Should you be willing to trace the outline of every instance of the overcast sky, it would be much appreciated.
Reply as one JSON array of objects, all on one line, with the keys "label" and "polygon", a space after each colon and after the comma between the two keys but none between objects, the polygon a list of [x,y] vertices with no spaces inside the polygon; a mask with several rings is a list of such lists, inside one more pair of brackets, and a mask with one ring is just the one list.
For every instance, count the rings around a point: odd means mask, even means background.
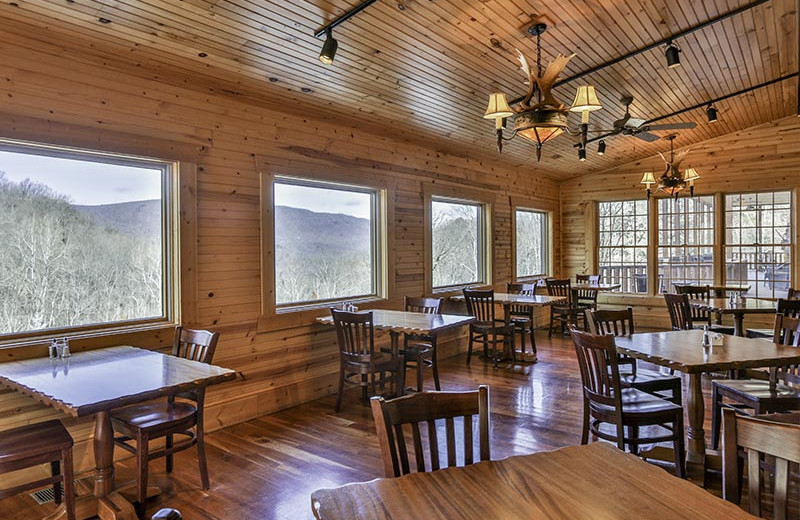
[{"label": "overcast sky", "polygon": [[122,166],[60,158],[0,151],[0,172],[5,172],[7,179],[18,182],[28,179],[46,185],[56,192],[68,196],[74,205],[95,205],[157,199],[161,199],[161,170]]},{"label": "overcast sky", "polygon": [[304,209],[320,213],[339,213],[361,218],[369,219],[371,211],[370,201],[371,197],[369,193],[353,192],[287,184],[275,182],[274,187],[274,202],[276,206],[286,206]]}]

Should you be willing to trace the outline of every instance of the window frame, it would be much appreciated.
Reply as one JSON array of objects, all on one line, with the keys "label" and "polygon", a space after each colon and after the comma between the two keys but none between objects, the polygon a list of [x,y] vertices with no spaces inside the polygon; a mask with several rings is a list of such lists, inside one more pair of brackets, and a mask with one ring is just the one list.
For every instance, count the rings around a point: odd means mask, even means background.
[{"label": "window frame", "polygon": [[275,206],[274,191],[276,184],[282,184],[332,190],[369,194],[371,198],[370,218],[371,222],[370,238],[371,242],[370,248],[373,259],[372,272],[373,284],[375,291],[369,294],[349,296],[343,296],[321,300],[313,300],[278,304],[274,281],[271,303],[276,314],[299,311],[326,308],[341,302],[368,302],[382,299],[386,297],[384,269],[386,262],[386,253],[383,245],[387,223],[385,217],[386,196],[385,189],[333,181],[321,180],[291,175],[275,174],[272,178],[271,186],[272,196],[272,249],[273,253],[272,272],[272,281],[277,280],[277,263],[274,253],[276,248],[275,233],[274,210]]},{"label": "window frame", "polygon": [[[552,207],[542,205],[541,201],[537,202],[526,199],[521,199],[512,197],[511,202],[511,219],[512,223],[511,236],[511,270],[514,280],[520,282],[530,282],[545,277],[551,277],[554,273],[554,255],[555,251],[554,242],[554,212]],[[525,275],[521,276],[517,271],[517,241],[518,237],[517,228],[517,211],[536,212],[544,214],[545,218],[545,240],[543,245],[545,252],[543,256],[545,264],[545,272],[537,275]]]},{"label": "window frame", "polygon": [[[60,139],[31,135],[21,139],[0,137],[0,150],[35,155],[125,166],[156,166],[161,169],[162,283],[162,312],[160,316],[4,334],[0,334],[0,348],[31,344],[63,336],[79,339],[139,332],[156,328],[171,328],[180,323],[194,324],[197,316],[196,276],[194,247],[183,260],[178,254],[189,249],[189,244],[196,241],[196,200],[194,195],[196,180],[196,165],[189,158],[192,152],[180,143],[166,143],[162,146],[121,143],[125,136],[116,136],[112,133],[104,147],[89,138],[68,145],[57,144]],[[191,223],[178,217],[184,209]],[[167,160],[167,154],[175,157]]]},{"label": "window frame", "polygon": [[[660,264],[660,252],[661,248],[676,249],[683,249],[685,258],[685,251],[691,247],[711,250],[711,273],[709,285],[713,285],[716,277],[716,267],[718,255],[716,245],[716,234],[715,229],[717,213],[717,198],[713,195],[697,195],[689,198],[696,199],[703,197],[711,199],[711,223],[709,228],[688,228],[686,224],[686,215],[700,215],[705,212],[687,211],[685,203],[683,211],[667,213],[670,215],[681,215],[685,221],[681,228],[671,228],[670,231],[683,233],[684,240],[683,244],[674,244],[662,245],[660,240],[663,231],[660,225],[664,214],[660,211],[661,201],[669,201],[674,204],[676,200],[684,200],[688,198],[660,197],[655,199],[656,225],[655,233],[656,241],[655,247],[656,255],[655,259],[656,285],[655,290],[656,294],[661,294],[659,290],[658,275]],[[711,234],[711,243],[703,245],[699,244],[687,244],[686,239],[686,233],[693,231],[697,232],[705,230]],[[700,261],[694,262],[684,262],[674,262],[670,261],[664,264],[668,269],[680,264],[685,270],[687,266],[700,266]],[[664,280],[664,292],[674,292],[673,282]],[[692,283],[701,284],[701,280],[695,279]]]},{"label": "window frame", "polygon": [[[646,237],[647,235],[647,243],[643,246],[623,246],[631,249],[640,248],[644,248],[646,253],[645,266],[645,272],[647,276],[646,290],[643,292],[634,292],[626,291],[624,285],[618,290],[610,291],[614,294],[630,296],[643,296],[652,295],[653,288],[657,277],[657,268],[655,267],[654,232],[654,219],[656,215],[655,201],[651,198],[649,199],[635,198],[612,199],[597,201],[594,208],[595,216],[594,220],[595,240],[595,259],[596,272],[600,274],[601,266],[600,262],[601,238],[600,224],[601,220],[600,209],[600,204],[605,203],[620,203],[645,201],[647,210],[646,218],[647,226]],[[612,283],[611,281],[604,278],[602,283]],[[656,271],[655,278],[652,274]]]},{"label": "window frame", "polygon": [[[474,286],[491,286],[494,278],[493,263],[493,239],[494,235],[493,218],[493,197],[480,190],[460,187],[423,184],[424,228],[424,288],[425,294],[443,296],[459,294],[463,288]],[[474,282],[437,288],[433,288],[432,227],[432,203],[435,199],[444,202],[471,204],[480,207],[479,215],[481,236],[479,241],[481,252],[479,260],[483,280]]]}]

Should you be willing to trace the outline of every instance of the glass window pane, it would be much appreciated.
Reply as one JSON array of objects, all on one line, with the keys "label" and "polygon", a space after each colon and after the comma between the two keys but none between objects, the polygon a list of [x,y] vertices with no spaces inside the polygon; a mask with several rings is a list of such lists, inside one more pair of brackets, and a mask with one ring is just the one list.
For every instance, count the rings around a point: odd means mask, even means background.
[{"label": "glass window pane", "polygon": [[547,259],[547,251],[549,240],[547,233],[547,214],[543,212],[524,210],[516,210],[515,214],[516,230],[516,274],[517,278],[540,275],[548,274]]},{"label": "glass window pane", "polygon": [[0,330],[2,334],[30,332],[167,316],[164,296],[167,278],[163,245],[168,242],[164,214],[167,197],[163,189],[169,178],[169,164],[135,159],[113,159],[80,152],[46,155],[32,146],[30,151],[0,151],[0,239],[3,245],[0,255]]},{"label": "glass window pane", "polygon": [[[658,200],[660,233],[659,250],[659,270],[661,277],[659,288],[664,291],[674,291],[674,283],[709,284],[713,282],[713,232],[706,231],[705,226],[713,222],[714,208],[714,196],[698,196],[676,199],[662,199]],[[709,246],[702,249],[703,255],[699,246]]]},{"label": "glass window pane", "polygon": [[481,270],[482,246],[483,238],[481,234],[481,206],[474,204],[432,200],[432,283],[435,288],[484,282]]},{"label": "glass window pane", "polygon": [[376,192],[319,183],[318,184],[288,180],[277,180],[274,185],[275,257],[276,305],[284,305],[372,295],[377,293],[376,277],[377,261],[374,247],[377,225],[373,217],[377,196]]},{"label": "glass window pane", "polygon": [[625,292],[646,292],[647,285],[646,274],[648,234],[648,206],[646,200],[634,200],[636,201],[600,202],[599,207],[599,215],[613,215],[613,217],[599,219],[599,269],[604,283],[618,283],[622,286],[621,290]]}]

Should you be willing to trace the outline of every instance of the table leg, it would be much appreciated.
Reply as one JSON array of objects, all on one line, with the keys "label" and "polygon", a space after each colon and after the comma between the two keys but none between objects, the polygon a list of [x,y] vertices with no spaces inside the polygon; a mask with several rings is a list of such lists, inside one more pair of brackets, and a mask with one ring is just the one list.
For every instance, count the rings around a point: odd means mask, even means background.
[{"label": "table leg", "polygon": [[111,422],[110,411],[100,411],[95,414],[95,426],[94,439],[93,443],[96,467],[95,472],[95,495],[98,497],[105,497],[115,490],[114,478],[113,455],[114,450],[113,433],[113,428]]},{"label": "table leg", "polygon": [[734,335],[742,337],[744,336],[743,321],[744,313],[734,313]]},{"label": "table leg", "polygon": [[[398,395],[400,396],[404,395],[405,391],[405,379],[406,377],[405,360],[401,358],[400,362],[401,366],[399,377],[400,380],[398,386]],[[399,357],[399,339],[400,333],[392,330],[390,331],[391,345],[392,355],[395,357]]]},{"label": "table leg", "polygon": [[687,401],[688,412],[687,447],[687,467],[692,475],[690,476],[697,477],[697,470],[704,472],[705,466],[705,433],[703,428],[704,414],[704,402],[702,393],[701,378],[701,373],[691,373],[689,376],[689,385]]}]

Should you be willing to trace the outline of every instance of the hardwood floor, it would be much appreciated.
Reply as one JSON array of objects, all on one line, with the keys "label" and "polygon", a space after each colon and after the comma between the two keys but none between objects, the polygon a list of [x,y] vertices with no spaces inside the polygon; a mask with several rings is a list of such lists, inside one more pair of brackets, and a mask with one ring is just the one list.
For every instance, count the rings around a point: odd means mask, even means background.
[{"label": "hardwood floor", "polygon": [[[360,404],[360,393],[352,390],[345,395],[341,413],[334,414],[335,395],[304,405],[230,427],[207,435],[207,448],[211,487],[207,492],[201,490],[195,449],[176,454],[176,468],[171,477],[166,476],[163,461],[151,463],[150,484],[160,486],[162,494],[148,504],[147,513],[151,514],[161,507],[168,506],[178,508],[187,519],[268,519],[291,520],[311,518],[310,493],[317,488],[338,486],[349,482],[370,480],[384,475],[370,410]],[[532,365],[502,365],[497,369],[475,357],[470,367],[465,364],[465,354],[439,362],[443,390],[475,389],[480,383],[490,385],[492,458],[497,459],[580,443],[581,409],[581,384],[570,338],[548,338],[538,330],[539,363]],[[21,520],[43,516],[53,506],[36,506],[30,497],[0,500],[0,518]],[[117,468],[118,481],[132,480],[134,475],[131,459]]]}]

